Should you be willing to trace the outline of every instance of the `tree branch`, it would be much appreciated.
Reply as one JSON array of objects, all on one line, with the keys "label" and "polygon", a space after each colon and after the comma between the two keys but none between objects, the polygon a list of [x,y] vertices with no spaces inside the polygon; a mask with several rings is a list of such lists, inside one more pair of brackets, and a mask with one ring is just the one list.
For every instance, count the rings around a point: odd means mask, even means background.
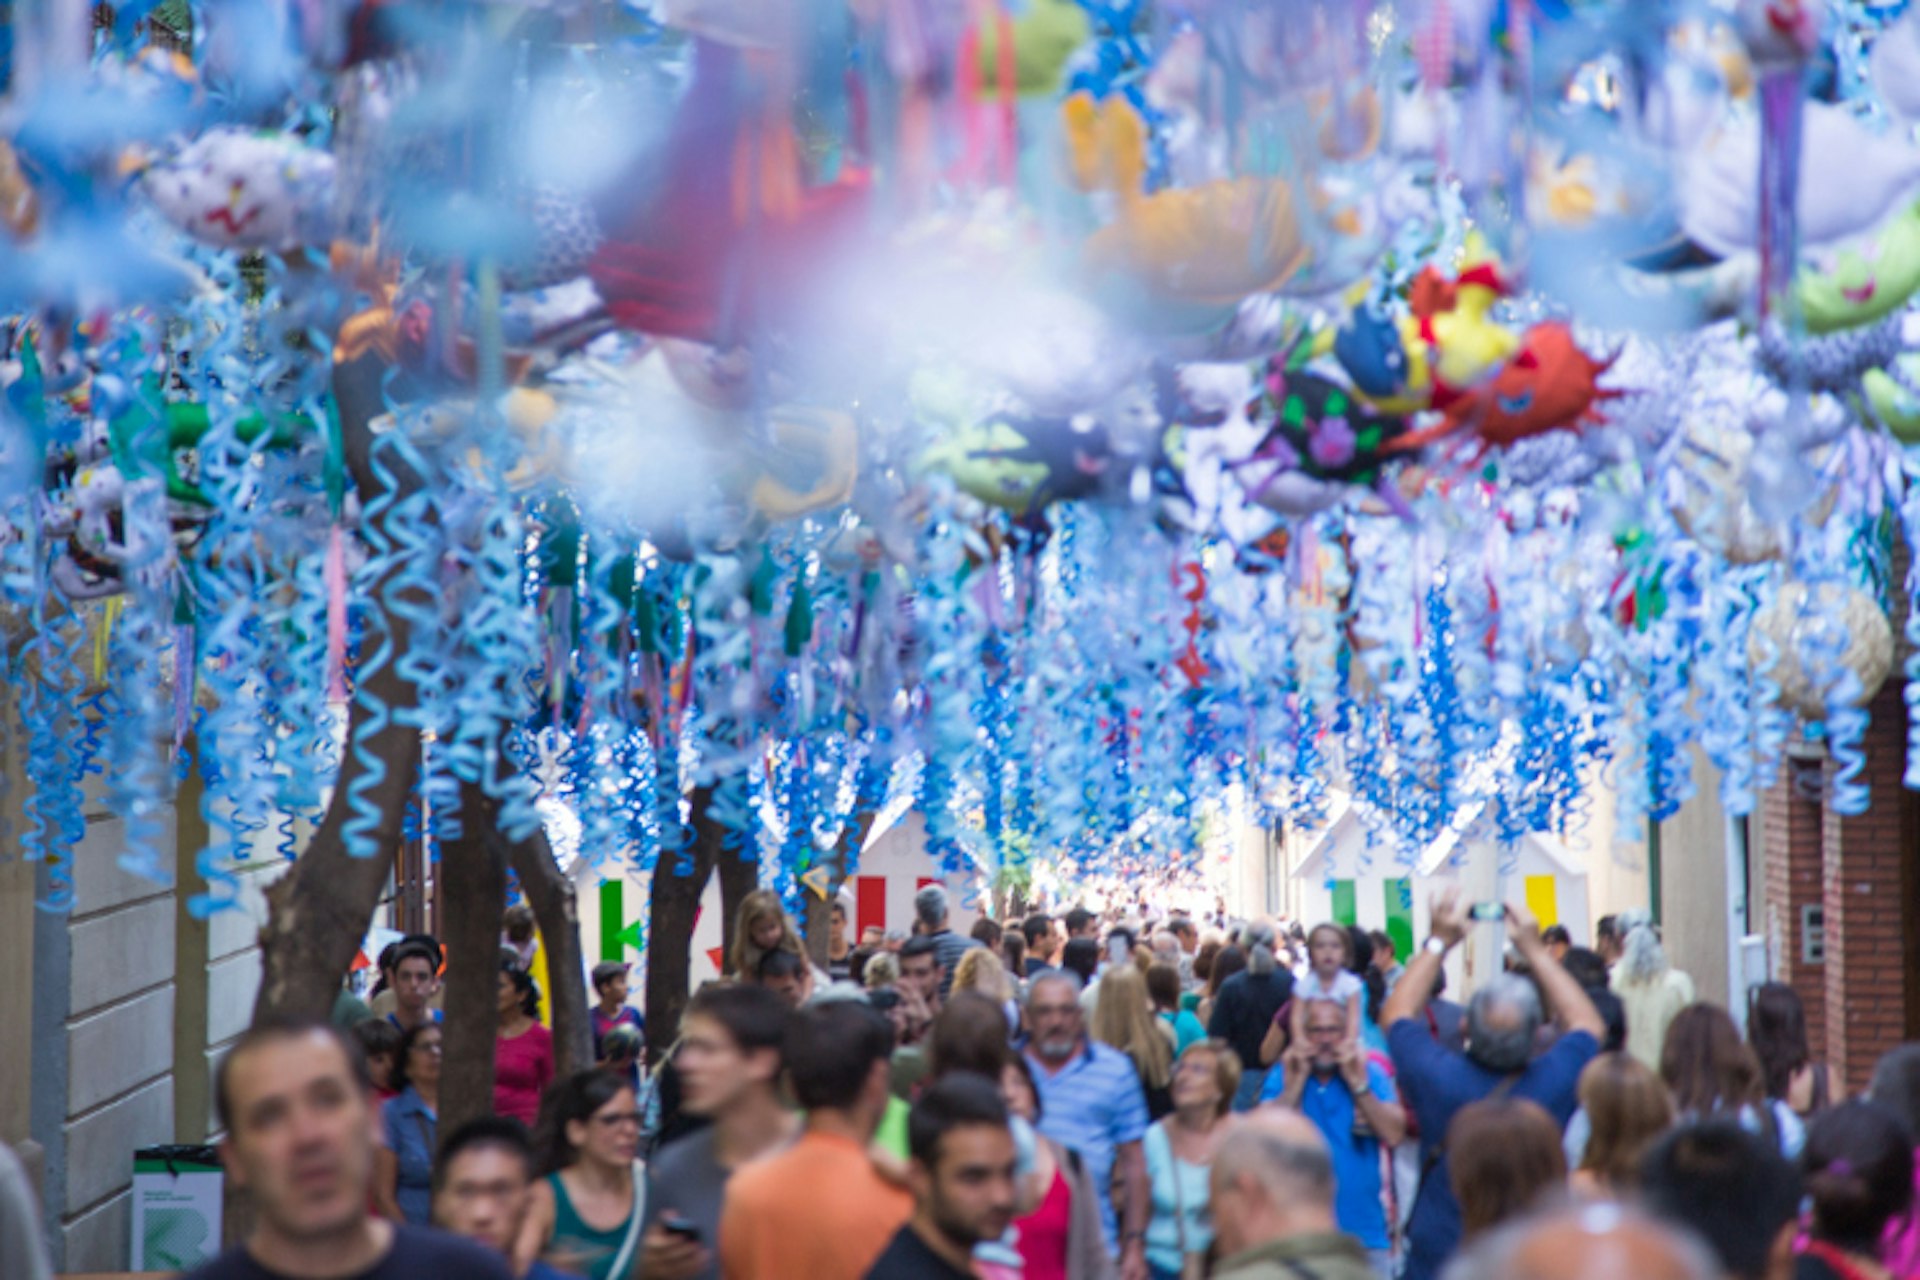
[{"label": "tree branch", "polygon": [[510,841],[495,826],[492,831],[532,908],[545,952],[557,1079],[593,1065],[592,1034],[575,886],[557,865],[544,829],[520,841]]},{"label": "tree branch", "polygon": [[724,827],[709,817],[712,787],[696,787],[691,797],[693,841],[688,853],[693,863],[691,875],[677,875],[678,852],[663,851],[652,873],[649,894],[649,921],[646,1014],[649,1062],[661,1062],[677,1036],[680,1021],[690,995],[690,947],[700,899],[712,872],[724,837]]}]

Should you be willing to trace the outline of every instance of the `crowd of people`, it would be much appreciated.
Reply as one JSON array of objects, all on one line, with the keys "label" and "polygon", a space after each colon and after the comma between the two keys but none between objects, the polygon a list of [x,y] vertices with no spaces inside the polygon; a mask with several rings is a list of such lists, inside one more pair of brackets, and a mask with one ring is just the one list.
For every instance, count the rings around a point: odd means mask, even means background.
[{"label": "crowd of people", "polygon": [[1842,1101],[1807,1045],[1804,1016],[1790,988],[1770,983],[1751,992],[1743,1033],[1725,1009],[1696,1000],[1645,916],[1603,920],[1594,951],[1508,907],[1504,972],[1483,978],[1464,1007],[1445,998],[1447,958],[1476,925],[1451,895],[1432,903],[1430,936],[1416,949],[1351,927],[1103,918],[1083,909],[952,930],[944,889],[920,893],[912,935],[850,937],[838,910],[826,968],[815,967],[776,897],[754,894],[740,909],[727,978],[695,991],[663,1059],[644,1070],[621,965],[594,971],[596,1066],[557,1081],[524,957],[501,953],[497,1114],[438,1133],[437,947],[411,938],[385,958],[386,990],[352,1026],[260,1025],[220,1062],[215,1089],[229,1179],[250,1194],[256,1216],[247,1240],[194,1279],[512,1277],[516,1280],[839,1280],[964,1277],[986,1280],[1337,1280],[1627,1276],[1853,1280],[1920,1275],[1914,1136],[1920,1129],[1920,1045],[1889,1054],[1864,1096]]}]

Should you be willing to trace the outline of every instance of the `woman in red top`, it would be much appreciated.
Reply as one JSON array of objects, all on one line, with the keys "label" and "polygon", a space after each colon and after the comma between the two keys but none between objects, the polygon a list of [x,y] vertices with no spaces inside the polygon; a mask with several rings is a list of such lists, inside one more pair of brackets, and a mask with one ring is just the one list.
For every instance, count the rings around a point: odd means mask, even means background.
[{"label": "woman in red top", "polygon": [[538,1006],[532,978],[512,962],[503,960],[498,981],[499,1028],[497,1041],[494,1110],[501,1116],[519,1119],[531,1129],[536,1121],[541,1097],[554,1075],[554,1059],[551,1033],[534,1019]]},{"label": "woman in red top", "polygon": [[[1083,1163],[1065,1148],[1035,1131],[1036,1147],[1033,1171],[1019,1187],[1016,1247],[1024,1263],[1024,1280],[1113,1280],[1114,1266],[1106,1251],[1096,1191]],[[1040,1117],[1040,1103],[1032,1073],[1022,1053],[1009,1054],[1001,1074],[1002,1091],[1011,1114],[1035,1125]]]}]

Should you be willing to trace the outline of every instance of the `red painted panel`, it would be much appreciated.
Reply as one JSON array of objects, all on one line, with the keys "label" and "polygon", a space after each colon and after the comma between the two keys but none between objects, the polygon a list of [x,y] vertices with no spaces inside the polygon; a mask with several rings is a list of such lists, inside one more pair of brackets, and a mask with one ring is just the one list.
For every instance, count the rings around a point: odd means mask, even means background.
[{"label": "red painted panel", "polygon": [[869,926],[886,929],[886,880],[880,876],[859,875],[854,877],[856,885],[856,905],[855,942]]}]

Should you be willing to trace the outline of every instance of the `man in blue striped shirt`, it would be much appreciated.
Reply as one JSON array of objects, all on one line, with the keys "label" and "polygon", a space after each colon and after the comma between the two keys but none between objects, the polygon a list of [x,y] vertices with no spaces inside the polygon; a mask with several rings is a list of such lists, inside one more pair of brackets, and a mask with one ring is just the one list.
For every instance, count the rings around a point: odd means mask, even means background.
[{"label": "man in blue striped shirt", "polygon": [[[1122,1280],[1146,1280],[1148,1273],[1143,1241],[1149,1210],[1149,1188],[1142,1142],[1150,1121],[1144,1091],[1129,1057],[1085,1035],[1078,974],[1062,970],[1047,972],[1031,981],[1027,1007],[1030,1037],[1024,1051],[1034,1071],[1041,1107],[1040,1132],[1080,1154],[1096,1190],[1108,1249],[1118,1248]],[[1110,1189],[1117,1166],[1122,1189],[1122,1221],[1117,1227]]]}]

